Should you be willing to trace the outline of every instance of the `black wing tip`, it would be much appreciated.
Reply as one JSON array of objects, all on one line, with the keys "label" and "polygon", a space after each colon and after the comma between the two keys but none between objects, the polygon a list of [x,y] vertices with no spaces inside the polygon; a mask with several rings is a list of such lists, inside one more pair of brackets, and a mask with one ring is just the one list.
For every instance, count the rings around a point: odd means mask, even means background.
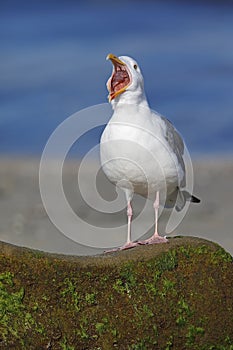
[{"label": "black wing tip", "polygon": [[191,202],[195,203],[199,203],[202,201],[200,199],[192,195],[191,198]]}]

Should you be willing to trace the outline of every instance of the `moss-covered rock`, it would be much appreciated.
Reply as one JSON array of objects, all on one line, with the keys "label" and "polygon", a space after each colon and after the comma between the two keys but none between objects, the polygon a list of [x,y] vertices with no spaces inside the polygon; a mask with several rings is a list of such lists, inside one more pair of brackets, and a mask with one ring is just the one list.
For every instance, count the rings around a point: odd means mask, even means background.
[{"label": "moss-covered rock", "polygon": [[20,349],[83,350],[140,349],[179,350],[197,349],[216,350],[233,349],[233,264],[232,257],[216,244],[202,239],[186,237],[178,237],[169,240],[168,244],[136,247],[132,250],[92,257],[79,257],[49,254],[17,247],[4,243],[0,243],[0,349]]}]

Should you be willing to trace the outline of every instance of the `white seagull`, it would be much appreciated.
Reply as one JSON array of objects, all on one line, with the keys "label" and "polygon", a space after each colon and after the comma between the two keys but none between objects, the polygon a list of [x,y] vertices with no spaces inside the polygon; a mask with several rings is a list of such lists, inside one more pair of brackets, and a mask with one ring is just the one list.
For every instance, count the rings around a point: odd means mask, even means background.
[{"label": "white seagull", "polygon": [[[197,203],[201,201],[185,190],[185,167],[183,158],[184,146],[182,138],[170,122],[165,118],[150,109],[145,95],[143,77],[138,64],[133,58],[126,56],[117,56],[110,54],[106,57],[113,63],[113,72],[107,83],[107,88],[109,92],[109,97],[113,110],[113,114],[101,137],[100,148],[101,166],[109,180],[124,191],[127,203],[128,228],[127,241],[123,246],[111,251],[128,249],[143,244],[166,243],[167,239],[158,234],[158,213],[160,202],[170,208],[175,207],[179,212],[183,208],[187,200]],[[155,213],[155,231],[151,238],[144,241],[133,242],[131,238],[131,222],[133,213],[131,203],[134,192],[153,200]]]}]

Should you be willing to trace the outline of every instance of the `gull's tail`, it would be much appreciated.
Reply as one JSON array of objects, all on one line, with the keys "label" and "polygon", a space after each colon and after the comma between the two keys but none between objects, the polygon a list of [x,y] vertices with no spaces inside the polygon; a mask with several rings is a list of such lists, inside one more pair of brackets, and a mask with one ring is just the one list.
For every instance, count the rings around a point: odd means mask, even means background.
[{"label": "gull's tail", "polygon": [[177,211],[181,211],[185,205],[186,201],[189,201],[195,203],[200,203],[200,199],[195,196],[191,194],[187,191],[183,190],[181,190],[178,188],[176,201],[176,205],[175,207]]}]

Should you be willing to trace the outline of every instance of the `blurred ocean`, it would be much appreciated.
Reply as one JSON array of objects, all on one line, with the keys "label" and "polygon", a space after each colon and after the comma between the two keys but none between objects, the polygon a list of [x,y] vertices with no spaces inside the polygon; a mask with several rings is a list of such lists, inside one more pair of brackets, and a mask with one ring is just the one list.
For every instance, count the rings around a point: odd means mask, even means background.
[{"label": "blurred ocean", "polygon": [[[107,93],[105,84],[112,70],[111,64],[104,60],[109,51],[117,55],[131,55],[138,61],[144,74],[146,91],[151,107],[171,120],[184,137],[192,155],[232,154],[233,150],[233,1],[121,1],[25,1],[0,1],[0,41],[1,45],[0,70],[0,154],[36,156],[40,155],[49,136],[58,125],[70,115],[81,109],[97,104],[107,102]],[[98,128],[87,134],[84,142],[77,149],[77,157],[86,151],[89,142],[97,143],[102,129]]]}]

